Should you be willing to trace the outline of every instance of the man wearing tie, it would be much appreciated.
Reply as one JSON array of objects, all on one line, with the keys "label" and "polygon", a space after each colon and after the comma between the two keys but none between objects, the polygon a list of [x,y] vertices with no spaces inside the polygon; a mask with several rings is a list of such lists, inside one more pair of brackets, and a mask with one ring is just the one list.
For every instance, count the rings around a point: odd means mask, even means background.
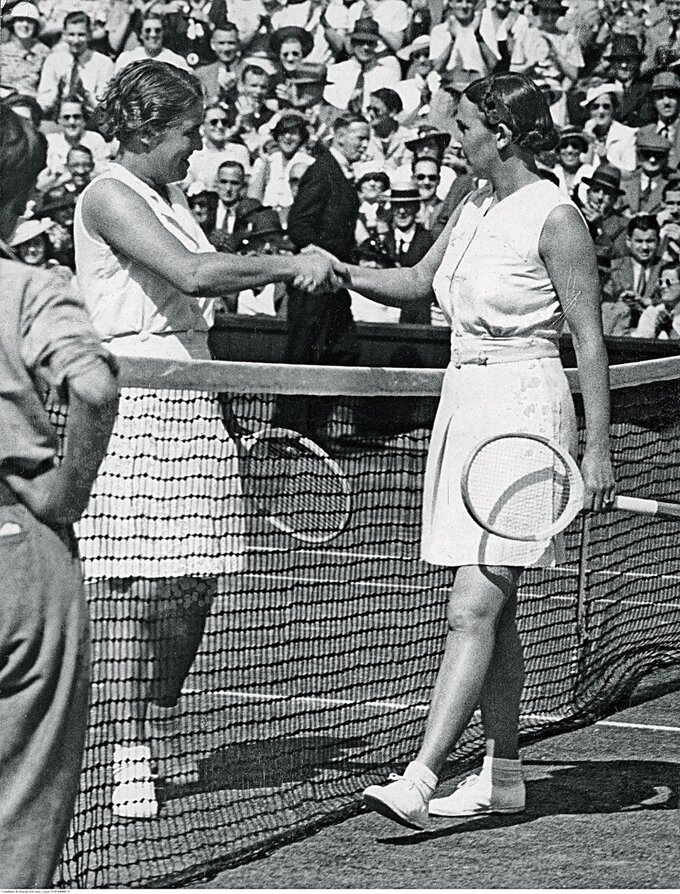
[{"label": "man wearing tie", "polygon": [[640,137],[645,137],[651,133],[655,133],[669,141],[671,147],[667,166],[673,171],[677,170],[680,163],[680,129],[678,125],[678,117],[680,109],[680,79],[674,71],[663,71],[654,76],[651,88],[651,97],[653,101],[657,119],[654,123],[641,127],[639,133]]},{"label": "man wearing tie", "polygon": [[243,197],[246,182],[244,165],[237,161],[225,161],[218,168],[215,185],[219,198],[216,214],[215,229],[212,240],[220,250],[235,252],[239,240],[235,234],[245,229],[250,214],[261,208],[261,203],[257,199]]},{"label": "man wearing tie", "polygon": [[[433,241],[429,233],[416,220],[421,202],[420,192],[411,183],[393,186],[388,197],[392,219],[392,240],[394,248],[393,254],[398,267],[413,267],[428,253]],[[429,324],[431,319],[430,300],[424,302],[414,302],[403,308],[399,322]]]},{"label": "man wearing tie", "polygon": [[634,172],[622,181],[622,187],[624,191],[624,201],[630,213],[655,213],[660,210],[663,200],[663,190],[668,180],[668,161],[671,145],[669,141],[652,130],[640,130],[636,136],[636,152],[638,164]]},{"label": "man wearing tie", "polygon": [[65,15],[63,31],[63,42],[58,44],[47,57],[42,70],[36,98],[44,113],[49,116],[55,113],[62,98],[66,96],[77,96],[81,98],[90,112],[94,109],[100,96],[114,73],[114,62],[106,56],[89,48],[91,36],[91,25],[89,17],[84,12],[73,12]]},{"label": "man wearing tie", "polygon": [[635,328],[643,310],[655,302],[655,292],[660,264],[658,257],[659,239],[659,225],[654,214],[638,214],[628,222],[626,237],[626,256],[614,262],[609,283],[609,288],[615,301],[624,301],[630,309],[629,328]]}]

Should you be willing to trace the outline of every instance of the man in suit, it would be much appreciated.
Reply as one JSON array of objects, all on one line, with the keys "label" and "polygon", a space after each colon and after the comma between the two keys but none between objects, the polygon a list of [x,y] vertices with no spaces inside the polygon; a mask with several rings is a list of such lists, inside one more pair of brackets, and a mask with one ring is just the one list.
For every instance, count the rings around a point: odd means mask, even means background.
[{"label": "man in suit", "polygon": [[246,182],[244,166],[238,161],[224,161],[218,169],[215,185],[219,198],[217,210],[215,229],[210,239],[218,250],[230,252],[236,251],[242,232],[246,229],[249,217],[263,206],[257,199],[244,197]]},{"label": "man in suit", "polygon": [[680,109],[680,79],[674,71],[663,71],[654,76],[651,88],[651,97],[655,108],[656,120],[640,129],[639,133],[640,137],[654,133],[668,140],[671,146],[668,161],[668,167],[673,171],[677,170],[680,163],[680,127],[678,127],[678,120]]},{"label": "man in suit", "polygon": [[659,239],[659,225],[654,214],[638,214],[628,222],[626,234],[626,255],[613,263],[609,283],[609,287],[613,300],[625,303],[629,309],[628,332],[635,327],[643,310],[655,302],[660,262],[658,257]]},{"label": "man in suit", "polygon": [[614,34],[609,57],[615,82],[621,89],[616,117],[618,121],[630,127],[639,127],[652,122],[654,115],[649,84],[640,80],[640,67],[643,57],[636,38],[634,34]]},{"label": "man in suit", "polygon": [[237,26],[222,16],[217,21],[210,40],[210,46],[216,57],[216,61],[198,68],[195,73],[201,82],[206,103],[212,103],[220,101],[234,102],[236,98],[237,74],[237,66],[240,50],[240,44]]},{"label": "man in suit", "polygon": [[[416,219],[421,203],[420,193],[412,183],[393,185],[388,197],[391,211],[392,228],[389,241],[391,253],[399,267],[413,267],[426,255],[432,244],[432,237]],[[431,319],[430,302],[429,298],[423,302],[416,302],[402,309],[400,323],[412,323],[429,324]]]},{"label": "man in suit", "polygon": [[657,213],[663,204],[663,191],[668,179],[668,161],[671,145],[667,139],[654,131],[643,129],[636,134],[636,154],[638,163],[634,172],[623,180],[622,185],[624,192],[624,202],[629,213]]},{"label": "man in suit", "polygon": [[[346,263],[352,260],[355,244],[355,231],[359,209],[359,200],[352,176],[352,166],[361,156],[370,135],[368,122],[357,116],[345,115],[335,119],[331,144],[305,172],[300,180],[297,193],[288,217],[288,235],[299,250],[314,245],[327,250]],[[291,288],[289,298],[287,346],[284,355],[284,362],[300,364],[351,364],[358,358],[358,344],[349,293],[344,289],[336,292],[310,295]],[[324,440],[323,428],[331,408],[327,400],[291,396],[278,399],[274,424],[294,429],[318,439]]]},{"label": "man in suit", "polygon": [[621,171],[611,164],[603,163],[598,166],[590,177],[583,177],[582,181],[587,187],[586,201],[581,203],[577,194],[575,198],[580,207],[596,247],[605,245],[614,246],[614,256],[621,257],[625,252],[622,236],[626,228],[627,222],[625,217],[615,211],[615,204],[623,194],[621,187]]}]

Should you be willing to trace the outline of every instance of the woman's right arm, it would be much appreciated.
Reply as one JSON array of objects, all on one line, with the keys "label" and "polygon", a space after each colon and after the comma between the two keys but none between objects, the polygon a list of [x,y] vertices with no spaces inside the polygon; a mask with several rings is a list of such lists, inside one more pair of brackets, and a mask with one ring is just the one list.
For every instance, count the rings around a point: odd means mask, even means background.
[{"label": "woman's right arm", "polygon": [[191,252],[167,229],[161,224],[144,200],[125,184],[108,178],[93,185],[85,195],[82,208],[83,222],[91,237],[107,244],[125,257],[136,262],[166,280],[180,291],[193,296],[214,297],[251,288],[257,288],[276,281],[291,282],[310,291],[328,279],[330,288],[337,286],[330,261],[318,252],[296,256],[269,256],[265,259],[217,252]]},{"label": "woman's right arm", "polygon": [[338,275],[351,281],[347,284],[355,291],[371,299],[388,306],[402,307],[431,296],[433,278],[441,263],[454,225],[458,218],[462,207],[462,202],[452,215],[445,228],[427,254],[418,264],[411,268],[379,269],[334,263],[334,269]]}]

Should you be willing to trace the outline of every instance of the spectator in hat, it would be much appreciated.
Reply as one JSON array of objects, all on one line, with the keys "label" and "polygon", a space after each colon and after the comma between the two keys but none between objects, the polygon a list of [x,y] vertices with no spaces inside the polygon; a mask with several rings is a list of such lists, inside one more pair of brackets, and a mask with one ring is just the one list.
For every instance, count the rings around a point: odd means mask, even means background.
[{"label": "spectator in hat", "polygon": [[13,110],[16,114],[25,119],[31,121],[35,129],[38,130],[43,118],[42,110],[37,101],[33,96],[22,94],[12,93],[0,100],[0,105]]},{"label": "spectator in hat", "polygon": [[214,185],[220,164],[230,161],[239,163],[246,171],[250,171],[250,153],[238,135],[237,113],[234,105],[220,103],[210,103],[205,108],[202,129],[202,148],[196,151],[190,156],[188,173],[183,185],[187,187],[190,183],[199,182],[211,189]]},{"label": "spectator in hat", "polygon": [[68,151],[75,146],[85,146],[92,154],[96,174],[106,169],[110,161],[110,147],[98,132],[86,129],[84,106],[80,98],[66,95],[60,103],[57,118],[57,129],[47,134],[48,150],[46,167],[38,179],[38,189],[43,191],[71,179],[67,166]]},{"label": "spectator in hat", "polygon": [[365,154],[365,160],[389,171],[395,171],[400,165],[410,162],[411,155],[405,144],[412,136],[414,132],[399,124],[398,117],[404,108],[398,93],[390,88],[380,88],[371,94],[366,112],[366,116],[371,128],[371,135]]},{"label": "spectator in hat", "polygon": [[166,62],[184,70],[190,70],[185,58],[164,46],[164,27],[162,15],[152,9],[143,16],[139,33],[142,46],[134,49],[122,52],[118,57],[115,64],[115,72],[119,71],[130,63],[147,59],[155,59],[160,62]]},{"label": "spectator in hat", "polygon": [[365,113],[371,95],[374,91],[383,87],[390,87],[401,79],[401,72],[398,60],[393,56],[378,56],[377,48],[381,38],[378,24],[373,18],[359,18],[348,38],[350,59],[328,66],[328,84],[324,92],[324,97],[327,102],[341,110],[348,110],[354,114]]},{"label": "spectator in hat", "polygon": [[650,84],[640,80],[640,68],[643,56],[637,40],[633,34],[614,34],[608,58],[612,75],[612,82],[621,88],[618,101],[617,120],[631,127],[638,127],[650,123],[654,118],[654,112],[650,95]]},{"label": "spectator in hat", "polygon": [[636,135],[636,151],[638,163],[634,172],[623,180],[624,200],[627,211],[634,214],[643,213],[656,213],[661,207],[663,199],[663,189],[668,180],[668,160],[671,146],[670,142],[659,134],[647,131]]},{"label": "spectator in hat", "polygon": [[360,203],[355,238],[357,244],[361,243],[374,236],[379,212],[385,206],[381,201],[390,188],[390,176],[383,170],[378,169],[369,162],[355,165],[355,173],[358,177],[357,187]]},{"label": "spectator in hat", "polygon": [[[238,253],[245,256],[264,256],[292,254],[295,248],[285,234],[278,215],[273,209],[265,208],[253,213],[248,221],[247,228],[239,233]],[[285,283],[270,283],[262,287],[243,290],[236,297],[236,313],[242,315],[261,315],[285,317],[287,309],[287,288]]]},{"label": "spectator in hat", "polygon": [[662,7],[665,14],[645,33],[644,60],[641,70],[643,74],[653,73],[668,68],[680,59],[680,0],[664,0]]},{"label": "spectator in hat", "polygon": [[627,219],[615,211],[615,205],[623,194],[621,187],[621,170],[605,162],[597,167],[590,177],[583,177],[582,181],[587,188],[586,200],[582,203],[578,201],[592,237],[596,245],[608,244],[616,246],[618,253],[623,253],[620,251],[621,241],[617,247],[616,241],[626,229]]},{"label": "spectator in hat", "polygon": [[579,128],[567,125],[560,129],[559,143],[557,149],[558,161],[553,170],[557,176],[559,185],[571,197],[579,185],[584,174],[592,172],[592,168],[583,161],[589,151],[590,145],[588,139]]},{"label": "spectator in hat", "polygon": [[441,167],[435,158],[420,157],[412,163],[412,179],[420,195],[420,204],[416,220],[428,232],[432,230],[435,219],[441,208],[443,201],[437,197],[437,191],[441,178]]},{"label": "spectator in hat", "polygon": [[327,65],[319,63],[303,62],[291,80],[291,94],[288,103],[281,103],[283,108],[291,107],[301,113],[305,118],[310,129],[309,151],[316,155],[320,148],[332,141],[333,123],[340,113],[338,109],[324,101],[324,92],[329,83],[327,77]]},{"label": "spectator in hat", "polygon": [[205,99],[207,103],[222,102],[233,102],[236,97],[236,89],[238,77],[237,66],[241,47],[238,30],[235,24],[228,21],[222,13],[219,18],[215,21],[210,40],[210,46],[215,56],[215,61],[196,68],[195,73],[201,82]]},{"label": "spectator in hat", "polygon": [[323,0],[291,0],[284,6],[271,14],[271,28],[275,31],[289,26],[301,28],[312,37],[312,48],[306,57],[310,62],[326,64],[335,60],[335,52],[344,49],[344,37],[346,25],[349,20],[349,9],[334,3],[330,5]]},{"label": "spectator in hat", "polygon": [[437,188],[437,198],[444,199],[456,179],[457,173],[445,162],[447,150],[452,141],[452,134],[437,127],[425,120],[417,129],[415,136],[405,142],[405,146],[412,154],[411,159],[398,169],[395,175],[395,180],[399,182],[405,182],[411,179],[413,166],[416,161],[422,158],[434,159],[440,165],[440,182]]},{"label": "spectator in hat", "polygon": [[47,268],[51,252],[51,246],[47,234],[52,225],[52,221],[46,218],[40,219],[31,218],[19,221],[11,239],[10,244],[16,255],[18,260],[30,266],[42,268]]},{"label": "spectator in hat", "polygon": [[639,136],[645,136],[651,133],[655,133],[667,139],[671,145],[668,162],[668,168],[675,171],[680,163],[680,128],[678,128],[678,116],[680,109],[680,79],[674,71],[665,71],[655,74],[651,87],[651,97],[654,107],[656,120],[640,129]]},{"label": "spectator in hat", "polygon": [[67,13],[64,19],[62,41],[53,48],[43,65],[36,98],[47,116],[57,111],[64,96],[78,96],[89,114],[96,106],[98,100],[114,73],[114,63],[105,55],[90,49],[91,23],[87,14],[80,12]]},{"label": "spectator in hat", "polygon": [[557,22],[564,16],[566,8],[562,0],[536,0],[534,7],[535,23],[530,25],[523,37],[518,37],[515,42],[510,63],[510,70],[516,72],[527,72],[540,66],[543,77],[559,79],[565,89],[571,88],[577,81],[580,69],[585,65],[580,46],[573,31],[562,31]]},{"label": "spectator in hat", "polygon": [[[389,242],[390,251],[397,267],[412,267],[421,261],[433,244],[433,238],[416,219],[420,208],[421,198],[418,189],[410,183],[393,185],[386,199],[389,203],[392,227]],[[431,301],[429,297],[413,303],[402,309],[400,321],[404,323],[421,324],[429,324],[431,317]]]},{"label": "spectator in hat", "polygon": [[315,161],[304,148],[310,135],[305,118],[296,111],[289,110],[281,113],[271,132],[272,139],[271,146],[263,148],[253,165],[248,192],[250,196],[259,200],[264,205],[277,211],[285,225],[288,210],[293,203],[293,197],[290,187],[289,175],[293,166],[300,163],[310,165]]},{"label": "spectator in hat", "polygon": [[481,77],[494,70],[500,61],[500,55],[493,32],[486,28],[486,33],[482,29],[483,9],[477,7],[475,0],[452,0],[449,11],[444,22],[433,29],[431,35],[430,57],[433,61],[435,69],[441,73],[448,70],[472,72]]},{"label": "spectator in hat", "polygon": [[428,107],[433,95],[439,89],[441,82],[441,77],[434,69],[434,64],[429,55],[430,45],[430,35],[422,35],[398,52],[397,56],[407,65],[406,77],[398,83],[393,85],[393,89],[397,92],[402,102],[403,108],[401,119],[404,123],[412,124],[418,114],[424,107]]},{"label": "spectator in hat", "polygon": [[621,93],[621,87],[612,83],[603,83],[589,88],[581,106],[587,110],[589,117],[584,126],[584,132],[592,139],[593,157],[593,164],[598,165],[605,160],[625,172],[632,172],[636,166],[635,129],[614,120],[618,110]]},{"label": "spectator in hat", "polygon": [[207,189],[204,184],[196,182],[190,185],[186,192],[187,202],[194,218],[206,236],[211,237],[215,229],[217,216],[217,209],[219,197],[216,191]]},{"label": "spectator in hat", "polygon": [[0,54],[0,83],[9,86],[22,95],[36,96],[44,62],[49,54],[49,50],[39,39],[41,24],[40,14],[36,5],[30,2],[20,2],[11,8],[4,18],[3,26],[7,26],[7,37],[2,42],[2,50]]},{"label": "spectator in hat", "polygon": [[658,276],[661,264],[658,252],[660,243],[658,222],[653,214],[637,214],[627,223],[625,243],[626,254],[612,263],[609,282],[612,299],[624,303],[628,309],[627,321],[622,313],[617,314],[619,330],[627,322],[628,332],[608,333],[612,334],[629,334],[631,328],[636,327],[642,312],[646,307],[656,302],[657,296]]},{"label": "spectator in hat", "polygon": [[355,0],[349,5],[348,16],[348,24],[351,28],[358,21],[367,16],[376,23],[379,40],[377,46],[377,53],[380,57],[397,53],[405,43],[405,35],[410,21],[410,13],[407,3],[402,0]]},{"label": "spectator in hat", "polygon": [[313,47],[313,36],[302,27],[292,26],[287,26],[278,29],[270,35],[270,56],[275,60],[276,70],[270,81],[270,86],[274,95],[279,99],[288,100],[290,93],[289,80],[305,58],[309,55]]}]

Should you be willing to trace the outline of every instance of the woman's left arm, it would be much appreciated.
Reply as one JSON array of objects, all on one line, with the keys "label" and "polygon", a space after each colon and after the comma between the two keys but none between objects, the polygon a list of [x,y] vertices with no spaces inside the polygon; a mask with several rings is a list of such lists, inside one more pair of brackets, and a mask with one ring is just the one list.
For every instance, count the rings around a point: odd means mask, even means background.
[{"label": "woman's left arm", "polygon": [[560,205],[549,214],[540,238],[539,251],[555,288],[571,333],[576,355],[580,384],[584,403],[587,440],[581,468],[585,483],[587,506],[598,511],[613,498],[615,490],[609,443],[610,403],[608,359],[603,336],[600,291],[595,251],[591,237],[578,211],[570,205]]}]

